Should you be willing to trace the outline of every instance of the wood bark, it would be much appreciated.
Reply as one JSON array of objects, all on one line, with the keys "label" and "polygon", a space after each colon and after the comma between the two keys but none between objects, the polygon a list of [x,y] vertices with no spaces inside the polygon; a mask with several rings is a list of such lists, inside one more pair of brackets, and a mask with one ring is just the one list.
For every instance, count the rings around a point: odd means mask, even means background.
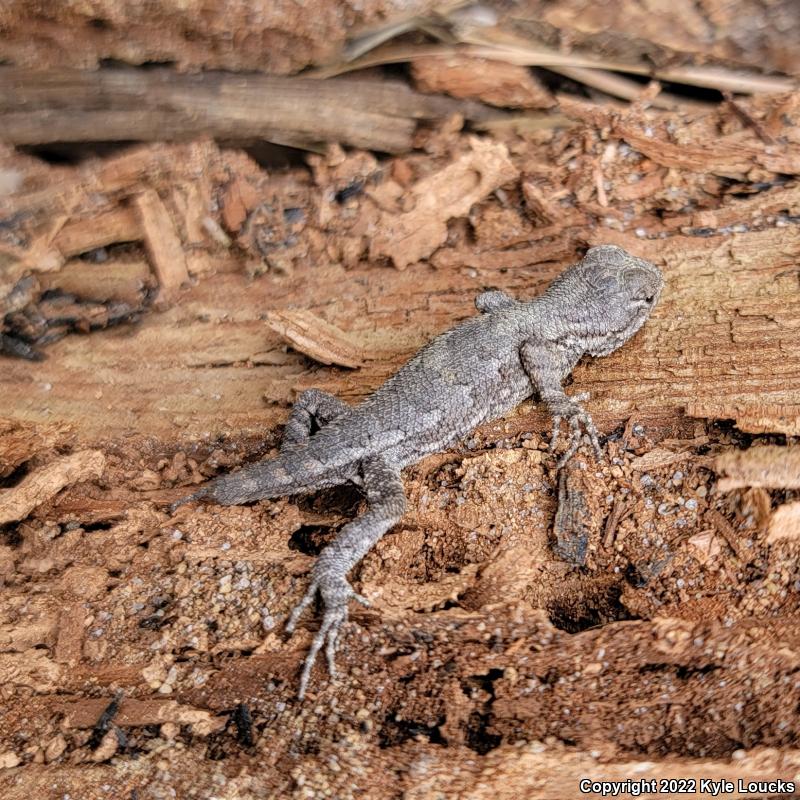
[{"label": "wood bark", "polygon": [[475,102],[418,93],[401,82],[342,79],[331,81],[217,73],[182,75],[170,70],[107,69],[95,72],[26,70],[6,66],[0,69],[0,141],[17,145],[32,145],[50,142],[142,140],[146,141],[186,139],[204,135],[232,139],[260,138],[303,148],[330,141],[389,153],[410,150],[418,119],[442,119],[457,113],[474,120],[486,120],[501,113]]}]

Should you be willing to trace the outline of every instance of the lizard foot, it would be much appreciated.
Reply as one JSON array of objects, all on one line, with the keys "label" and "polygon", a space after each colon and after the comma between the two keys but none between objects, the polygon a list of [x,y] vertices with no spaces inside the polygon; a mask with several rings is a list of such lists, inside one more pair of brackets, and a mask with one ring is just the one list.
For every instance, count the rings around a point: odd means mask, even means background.
[{"label": "lizard foot", "polygon": [[349,600],[355,600],[365,606],[369,606],[369,601],[354,591],[344,575],[333,573],[318,561],[314,569],[312,581],[305,595],[293,610],[286,625],[287,633],[293,633],[301,615],[319,592],[323,600],[324,610],[321,626],[313,640],[302,670],[298,695],[300,701],[304,698],[310,678],[312,668],[323,645],[326,645],[326,656],[329,672],[332,678],[336,678],[335,655],[336,646],[342,625],[347,621]]},{"label": "lizard foot", "polygon": [[550,409],[553,416],[553,431],[550,444],[551,452],[555,450],[560,432],[560,425],[562,420],[568,420],[571,433],[568,447],[566,451],[557,462],[557,469],[562,468],[572,457],[580,446],[583,433],[581,427],[582,425],[588,435],[595,453],[598,460],[602,458],[602,451],[599,443],[598,432],[589,413],[584,410],[580,404],[589,398],[589,393],[581,393],[572,397],[568,397],[557,403],[552,404]]}]

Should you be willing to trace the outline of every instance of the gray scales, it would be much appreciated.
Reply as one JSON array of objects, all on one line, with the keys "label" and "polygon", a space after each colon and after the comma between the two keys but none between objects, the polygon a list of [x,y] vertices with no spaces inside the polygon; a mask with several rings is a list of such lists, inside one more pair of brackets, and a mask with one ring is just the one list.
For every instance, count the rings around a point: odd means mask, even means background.
[{"label": "gray scales", "polygon": [[498,418],[534,394],[544,403],[553,417],[552,450],[556,447],[562,420],[570,426],[569,442],[557,465],[562,466],[576,453],[585,432],[598,458],[601,454],[597,431],[590,416],[581,406],[587,395],[566,396],[561,385],[584,355],[607,356],[634,335],[650,315],[664,283],[657,267],[612,245],[590,248],[583,259],[563,272],[540,297],[520,302],[500,291],[485,292],[475,299],[480,315],[467,319],[434,339],[358,407],[351,407],[322,390],[307,390],[297,400],[287,421],[279,455],[214,479],[198,491],[176,502],[171,508],[204,496],[222,505],[235,505],[271,498],[308,493],[347,483],[359,485],[366,494],[367,511],[343,527],[334,541],[323,550],[314,566],[308,590],[290,615],[285,629],[293,632],[302,613],[319,593],[324,605],[321,627],[314,637],[300,678],[299,697],[305,696],[314,662],[324,645],[331,676],[335,676],[335,648],[352,599],[368,606],[368,601],[353,590],[346,577],[350,571],[405,512],[406,504],[401,471],[428,455],[447,449],[482,423]]}]

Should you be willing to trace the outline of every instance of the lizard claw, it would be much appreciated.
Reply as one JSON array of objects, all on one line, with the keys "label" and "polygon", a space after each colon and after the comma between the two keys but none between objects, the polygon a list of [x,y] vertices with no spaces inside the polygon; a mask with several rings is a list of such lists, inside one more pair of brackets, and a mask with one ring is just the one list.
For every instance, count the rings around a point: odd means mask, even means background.
[{"label": "lizard claw", "polygon": [[561,469],[572,457],[580,446],[583,433],[581,425],[588,435],[598,461],[602,458],[602,451],[599,441],[598,433],[590,414],[584,410],[580,404],[589,398],[589,393],[581,393],[550,405],[553,418],[553,431],[550,443],[550,452],[554,451],[558,441],[561,423],[564,419],[568,420],[571,433],[567,450],[559,459],[556,468]]},{"label": "lizard claw", "polygon": [[319,591],[323,599],[324,611],[321,626],[313,639],[302,670],[298,695],[299,700],[304,699],[310,678],[312,669],[320,650],[325,644],[328,669],[332,678],[336,677],[335,655],[337,642],[343,625],[348,619],[348,602],[353,599],[365,606],[371,605],[367,599],[354,591],[344,576],[326,574],[326,569],[319,569],[319,561],[314,570],[314,576],[308,590],[292,612],[286,625],[286,632],[293,633],[301,615]]}]

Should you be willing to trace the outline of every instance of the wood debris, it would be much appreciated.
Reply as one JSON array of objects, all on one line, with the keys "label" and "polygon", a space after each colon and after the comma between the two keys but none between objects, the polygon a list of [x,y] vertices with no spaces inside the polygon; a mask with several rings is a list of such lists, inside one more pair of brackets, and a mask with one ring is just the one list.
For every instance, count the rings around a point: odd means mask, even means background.
[{"label": "wood debris", "polygon": [[49,500],[65,487],[83,481],[97,479],[102,473],[105,466],[105,456],[100,450],[84,450],[58,459],[28,475],[16,487],[0,490],[0,525],[24,519],[36,508]]},{"label": "wood debris", "polygon": [[145,301],[146,292],[155,286],[154,277],[146,260],[135,258],[118,258],[109,263],[93,264],[81,259],[74,259],[67,262],[59,272],[43,274],[39,280],[39,286],[44,291],[58,291],[75,297],[99,302],[116,301],[128,305],[131,310],[141,308]]},{"label": "wood debris", "polygon": [[715,509],[708,511],[708,517],[717,533],[723,538],[740,561],[744,564],[750,564],[755,555],[752,548],[748,548],[743,539],[743,535],[738,532],[725,516]]},{"label": "wood debris", "polygon": [[780,506],[774,511],[769,522],[767,542],[771,544],[782,540],[797,541],[800,537],[800,502],[796,501],[791,503],[787,503]]},{"label": "wood debris", "polygon": [[270,311],[265,317],[268,326],[298,351],[323,364],[355,368],[363,366],[365,362],[365,352],[348,334],[309,311],[298,310]]},{"label": "wood debris", "polygon": [[555,101],[552,95],[532,74],[528,68],[506,62],[460,55],[445,55],[441,57],[416,58],[412,61],[411,72],[418,88],[425,92],[450,94],[454,97],[476,99],[498,107],[521,108],[548,108],[554,105]]},{"label": "wood debris", "polygon": [[380,221],[379,233],[371,240],[370,253],[371,258],[389,257],[398,269],[405,269],[408,265],[427,257],[443,244],[447,236],[447,221],[455,217],[465,216],[474,204],[505,184],[517,178],[518,172],[509,159],[507,148],[502,144],[471,138],[470,143],[471,150],[449,166],[418,182],[407,192],[407,202],[411,209],[405,213],[384,213]]},{"label": "wood debris", "polygon": [[[793,170],[800,129],[800,103],[786,95],[662,112],[660,87],[621,81],[609,58],[588,64],[569,46],[537,56],[583,84],[634,98],[630,107],[556,96],[572,114],[470,118],[477,105],[399,90],[395,73],[363,75],[338,85],[291,81],[302,101],[364,88],[368,117],[343,103],[314,130],[271,129],[263,135],[316,149],[276,169],[263,142],[146,146],[69,165],[51,165],[0,149],[0,220],[2,336],[19,348],[145,314],[161,288],[192,278],[167,313],[149,315],[137,328],[63,340],[43,363],[3,361],[2,393],[10,412],[34,423],[0,423],[0,509],[78,445],[48,425],[72,422],[81,448],[102,447],[107,462],[70,489],[63,476],[13,514],[0,543],[0,676],[5,704],[0,720],[0,765],[19,766],[0,787],[11,800],[34,796],[44,783],[77,798],[99,779],[120,795],[167,789],[213,793],[223,765],[229,794],[272,796],[292,786],[333,794],[425,792],[428,785],[403,784],[406,762],[447,750],[434,781],[452,792],[453,763],[461,766],[465,794],[482,778],[487,796],[520,796],[530,786],[507,751],[517,741],[570,741],[577,758],[567,766],[560,747],[525,754],[540,773],[630,773],[629,754],[650,758],[657,773],[684,775],[692,755],[723,775],[732,741],[754,748],[736,760],[743,774],[764,774],[764,749],[784,772],[800,730],[797,686],[797,493],[787,472],[768,464],[764,488],[741,466],[719,475],[744,490],[721,498],[711,472],[719,454],[749,446],[748,458],[799,424],[800,195]],[[587,451],[559,475],[545,449],[550,420],[539,402],[479,428],[464,443],[405,475],[409,514],[369,552],[352,583],[375,604],[347,630],[340,681],[314,683],[322,707],[335,698],[336,712],[309,719],[294,695],[299,666],[315,627],[312,617],[293,640],[280,633],[283,616],[307,586],[310,556],[359,510],[356,491],[235,507],[197,505],[169,518],[164,506],[196,485],[274,453],[291,399],[312,385],[357,403],[439,332],[475,313],[475,295],[490,288],[529,299],[593,243],[615,243],[657,263],[668,279],[659,307],[636,337],[606,359],[579,363],[567,393],[591,392],[588,409],[608,441],[609,459],[596,465]],[[201,121],[243,134],[286,112],[290,102],[252,97],[261,76],[104,68],[76,79],[53,70],[39,89],[22,75],[0,116],[26,101],[12,123],[35,133],[60,99],[105,88],[97,109],[76,102],[76,132],[99,116],[138,133],[161,121],[165,136]],[[500,26],[471,27],[439,7],[433,15],[409,8],[402,47],[467,74],[474,90],[482,74],[527,76],[533,49],[491,41]],[[142,197],[168,233],[160,256],[146,249]],[[353,148],[352,127],[371,143],[393,125],[387,148],[406,147],[400,159]],[[327,766],[347,761],[343,723],[358,724],[360,774]],[[480,62],[448,42],[483,35],[483,57],[504,57],[515,69]],[[123,33],[115,20],[97,19],[84,28],[107,45]],[[265,44],[257,33],[208,57],[233,59]],[[131,96],[108,91],[115,86],[151,89],[138,121]],[[481,98],[511,104],[519,87],[501,82]],[[729,728],[731,707],[750,708],[755,679],[761,702]],[[181,251],[180,278],[156,267]],[[686,411],[734,420],[737,427],[689,418]],[[444,44],[417,44],[423,35],[444,36]],[[303,105],[304,124],[325,115]],[[340,143],[310,140],[344,130]],[[487,137],[472,143],[463,122]],[[211,101],[192,119],[198,96]]]},{"label": "wood debris", "polygon": [[662,448],[655,448],[642,455],[633,459],[630,466],[632,470],[641,472],[649,470],[658,469],[668,465],[692,460],[693,454],[687,451],[681,452],[675,452]]},{"label": "wood debris", "polygon": [[132,208],[125,206],[118,206],[93,217],[76,219],[64,225],[54,239],[54,244],[65,257],[76,256],[114,243],[140,241],[143,237],[143,231],[140,221]]},{"label": "wood debris", "polygon": [[71,443],[74,439],[71,427],[64,423],[36,424],[14,419],[0,418],[0,478],[8,476],[19,466],[42,452]]},{"label": "wood debris", "polygon": [[173,299],[180,288],[189,278],[186,261],[180,240],[163,203],[154,190],[150,189],[143,192],[135,197],[134,203],[139,215],[148,254],[159,281],[161,292],[165,301]]},{"label": "wood debris", "polygon": [[560,110],[568,116],[593,124],[620,138],[654,162],[665,167],[697,172],[705,171],[724,176],[742,176],[758,166],[771,171],[793,174],[800,172],[800,144],[785,144],[777,148],[767,148],[756,136],[745,137],[738,133],[710,140],[673,142],[666,125],[635,110],[621,112],[562,97],[559,103]]},{"label": "wood debris", "polygon": [[794,436],[800,436],[800,403],[766,404],[756,400],[750,402],[733,399],[727,402],[718,402],[711,400],[697,400],[686,404],[686,413],[691,416],[712,419],[733,419],[740,430],[753,433],[771,433],[776,432]]},{"label": "wood debris", "polygon": [[81,661],[85,631],[85,624],[86,614],[84,604],[80,602],[74,602],[66,605],[60,613],[58,627],[58,634],[53,653],[54,662],[74,667]]},{"label": "wood debris", "polygon": [[724,493],[738,488],[758,487],[772,489],[800,489],[800,447],[772,446],[752,447],[746,450],[729,450],[715,457],[714,468],[720,477],[717,484],[719,490]]},{"label": "wood debris", "polygon": [[456,114],[479,121],[497,115],[481,103],[419,93],[399,81],[319,81],[306,78],[227,74],[223,72],[188,75],[168,69],[141,70],[120,68],[112,70],[47,72],[5,66],[0,68],[0,125],[3,141],[15,144],[87,141],[161,141],[206,136],[221,138],[258,138],[296,147],[318,150],[320,142],[340,142],[347,145],[393,153],[411,150],[419,119],[442,120]]}]

